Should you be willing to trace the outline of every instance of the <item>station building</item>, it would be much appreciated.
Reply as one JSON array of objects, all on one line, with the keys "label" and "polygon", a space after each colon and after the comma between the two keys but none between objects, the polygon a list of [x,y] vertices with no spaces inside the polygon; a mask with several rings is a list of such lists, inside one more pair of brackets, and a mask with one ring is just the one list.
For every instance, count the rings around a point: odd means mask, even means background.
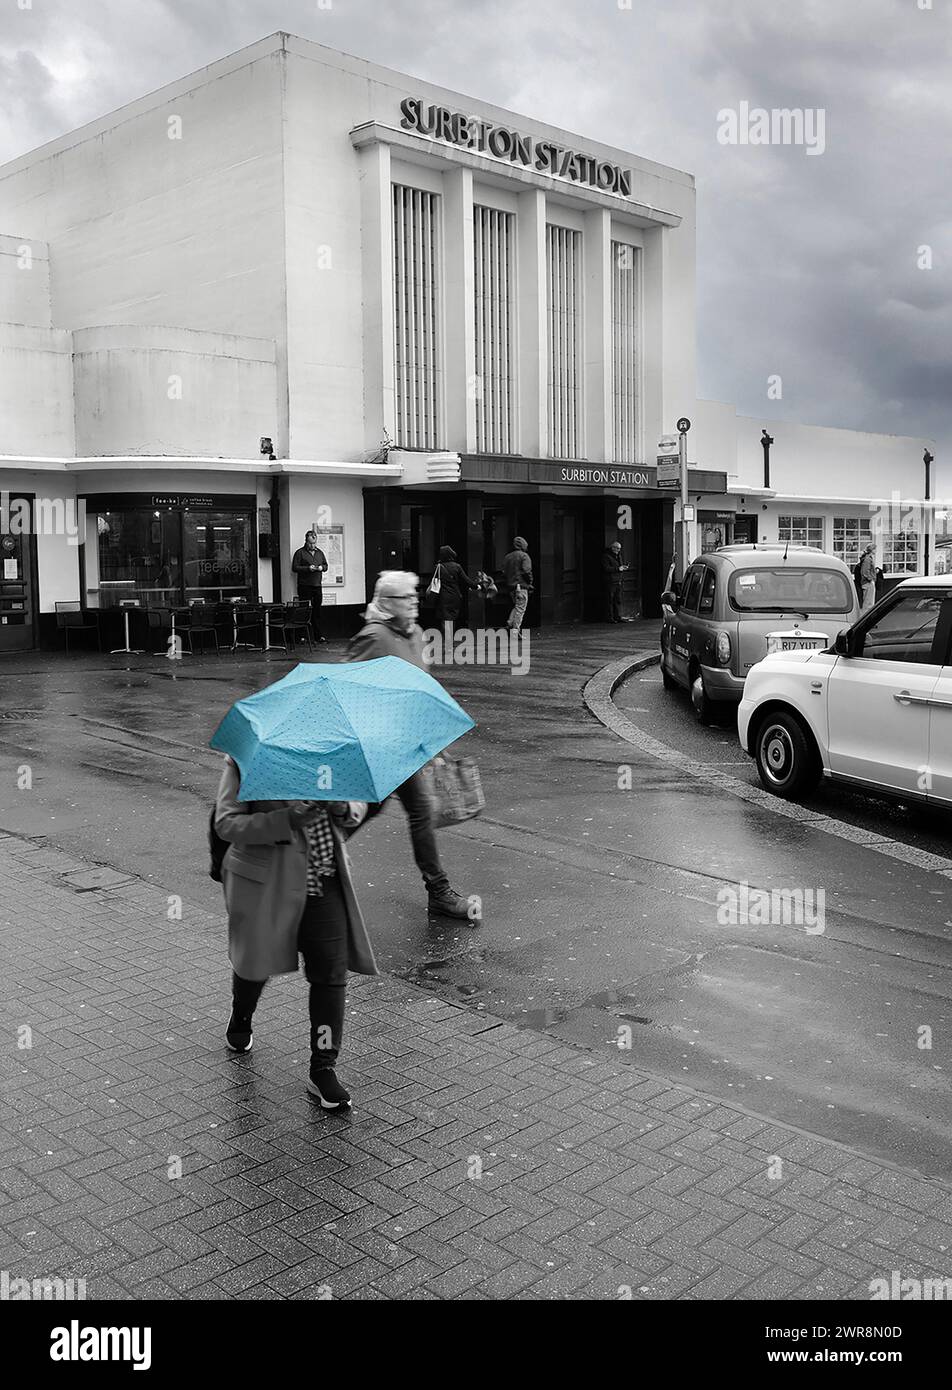
[{"label": "station building", "polygon": [[[872,496],[921,495],[921,442],[776,424],[772,485],[759,474],[761,423],[695,396],[695,185],[689,174],[285,34],[276,34],[0,167],[0,494],[0,650],[54,642],[57,601],[111,610],[131,602],[156,611],[200,597],[274,600],[292,596],[291,554],[315,528],[331,564],[325,585],[326,631],[352,632],[378,569],[405,566],[428,578],[445,543],[469,570],[497,574],[515,535],[526,536],[537,574],[530,624],[602,619],[601,556],[613,540],[623,543],[627,611],[654,616],[673,545],[674,492],[658,484],[658,441],[689,415],[694,550],[733,538],[818,538],[830,550],[859,541]],[[497,624],[506,610],[475,599],[469,621]],[[12,527],[17,505],[33,508],[33,529]],[[889,554],[919,568],[921,546]]]}]

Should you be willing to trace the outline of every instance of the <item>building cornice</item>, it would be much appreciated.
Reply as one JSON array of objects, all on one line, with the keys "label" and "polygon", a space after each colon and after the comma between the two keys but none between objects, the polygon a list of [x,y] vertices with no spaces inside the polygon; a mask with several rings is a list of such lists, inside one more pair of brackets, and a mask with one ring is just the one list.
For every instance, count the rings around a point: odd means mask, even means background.
[{"label": "building cornice", "polygon": [[242,458],[229,459],[195,456],[110,456],[72,457],[0,456],[0,477],[4,470],[14,470],[77,473],[92,471],[125,471],[133,473],[157,469],[172,471],[187,469],[212,472],[246,472],[263,476],[286,475],[309,475],[375,477],[401,477],[404,468],[398,463],[377,464],[357,462],[279,459],[274,461]]},{"label": "building cornice", "polygon": [[607,208],[614,215],[642,227],[664,226],[677,228],[683,220],[680,214],[650,206],[635,200],[593,189],[586,189],[565,179],[553,177],[513,164],[507,160],[480,153],[370,120],[353,128],[350,133],[351,144],[358,150],[379,143],[399,150],[412,161],[431,166],[441,163],[462,166],[496,179],[502,176],[506,181],[544,190],[565,203],[587,209],[598,207]]}]

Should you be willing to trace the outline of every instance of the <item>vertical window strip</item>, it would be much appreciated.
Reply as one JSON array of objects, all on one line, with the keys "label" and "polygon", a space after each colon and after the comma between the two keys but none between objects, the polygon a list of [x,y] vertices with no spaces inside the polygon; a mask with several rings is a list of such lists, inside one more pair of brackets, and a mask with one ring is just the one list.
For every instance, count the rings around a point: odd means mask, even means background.
[{"label": "vertical window strip", "polygon": [[410,448],[439,448],[441,431],[440,308],[439,285],[439,206],[436,194],[399,185],[393,185],[394,350],[397,443]]},{"label": "vertical window strip", "polygon": [[476,314],[476,403],[477,447],[481,452],[506,453],[512,449],[513,384],[511,377],[514,356],[511,340],[513,317],[511,301],[513,276],[512,271],[512,214],[478,205],[474,210],[474,242]]},{"label": "vertical window strip", "polygon": [[637,435],[638,306],[637,285],[637,254],[634,248],[624,243],[612,242],[612,305],[614,457],[621,462],[637,462]]},{"label": "vertical window strip", "polygon": [[549,341],[549,366],[548,375],[549,395],[550,453],[555,457],[578,458],[581,397],[579,336],[581,324],[581,290],[579,275],[581,236],[577,231],[549,224],[546,229],[547,247]]}]

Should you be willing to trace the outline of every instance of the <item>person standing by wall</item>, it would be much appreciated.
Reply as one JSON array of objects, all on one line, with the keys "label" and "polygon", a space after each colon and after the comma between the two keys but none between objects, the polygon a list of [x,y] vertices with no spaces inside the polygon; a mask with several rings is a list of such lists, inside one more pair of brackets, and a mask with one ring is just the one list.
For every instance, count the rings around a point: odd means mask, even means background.
[{"label": "person standing by wall", "polygon": [[310,602],[312,627],[316,641],[322,643],[326,641],[320,629],[320,618],[322,603],[322,578],[328,567],[327,558],[318,546],[316,533],[312,530],[307,532],[304,546],[296,551],[292,559],[292,571],[297,577],[297,593],[300,600]]},{"label": "person standing by wall", "polygon": [[876,564],[873,544],[868,544],[865,549],[860,564],[860,579],[862,590],[861,612],[866,612],[874,606],[876,599]]},{"label": "person standing by wall", "polygon": [[621,592],[622,584],[621,575],[629,568],[621,561],[622,545],[616,541],[606,548],[603,557],[602,566],[605,588],[607,619],[608,623],[619,623],[625,621],[621,614]]},{"label": "person standing by wall", "polygon": [[533,582],[532,564],[526,540],[520,536],[515,536],[513,543],[513,550],[504,557],[502,568],[503,576],[512,600],[512,608],[506,627],[515,632],[520,632]]}]

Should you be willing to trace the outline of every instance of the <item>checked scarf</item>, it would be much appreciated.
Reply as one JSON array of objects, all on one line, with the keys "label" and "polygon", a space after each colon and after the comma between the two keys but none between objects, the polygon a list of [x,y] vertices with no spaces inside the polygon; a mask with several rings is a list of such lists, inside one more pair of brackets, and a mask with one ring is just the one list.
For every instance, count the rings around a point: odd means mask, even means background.
[{"label": "checked scarf", "polygon": [[335,843],[328,813],[323,810],[315,822],[304,827],[304,832],[307,842],[307,896],[322,896],[321,878],[333,875],[336,871]]}]

